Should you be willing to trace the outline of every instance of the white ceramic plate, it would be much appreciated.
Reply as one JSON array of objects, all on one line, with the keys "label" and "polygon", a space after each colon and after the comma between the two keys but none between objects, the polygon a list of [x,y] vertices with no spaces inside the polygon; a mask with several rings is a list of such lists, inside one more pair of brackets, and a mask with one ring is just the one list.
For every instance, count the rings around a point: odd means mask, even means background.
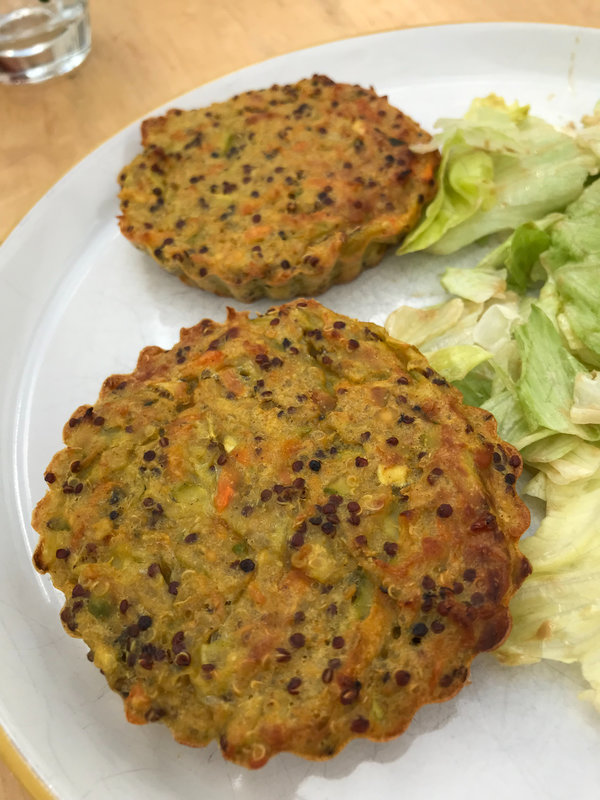
[{"label": "white ceramic plate", "polygon": [[[85,645],[66,636],[58,619],[62,596],[32,569],[30,558],[37,539],[29,524],[32,507],[45,491],[42,474],[52,454],[61,447],[61,427],[78,404],[94,401],[104,376],[131,370],[143,345],[172,346],[180,329],[208,316],[222,319],[226,305],[240,304],[187,288],[130,246],[117,231],[116,175],[137,151],[140,131],[136,123],[108,141],[64,177],[24,219],[0,249],[0,360],[4,385],[0,394],[1,455],[0,666],[0,722],[33,770],[61,800],[198,798],[213,800],[367,798],[521,799],[598,799],[600,789],[600,716],[576,697],[584,684],[577,669],[549,663],[519,669],[502,668],[491,655],[476,659],[470,684],[453,701],[421,710],[405,735],[385,745],[356,740],[331,762],[311,763],[287,754],[275,758],[256,774],[224,762],[215,746],[195,751],[175,744],[164,726],[133,727],[125,722],[120,699],[107,688],[102,675],[87,662]],[[560,124],[590,111],[599,95],[600,30],[517,24],[435,27],[379,34],[330,44],[271,60],[225,77],[173,101],[179,107],[201,106],[247,89],[296,80],[319,71],[337,80],[370,84],[429,129],[438,116],[462,115],[473,97],[492,92],[531,104],[533,112]],[[445,263],[421,257],[391,258],[347,286],[334,288],[320,299],[345,314],[380,322],[398,303],[426,304],[441,296],[436,277]],[[264,311],[267,302],[252,307]]]}]

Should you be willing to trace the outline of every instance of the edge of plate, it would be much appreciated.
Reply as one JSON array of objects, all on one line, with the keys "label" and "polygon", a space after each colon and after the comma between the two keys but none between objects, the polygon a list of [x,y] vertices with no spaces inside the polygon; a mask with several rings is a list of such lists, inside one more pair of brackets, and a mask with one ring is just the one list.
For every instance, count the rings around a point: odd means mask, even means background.
[{"label": "edge of plate", "polygon": [[2,726],[0,724],[0,757],[25,790],[36,800],[57,800],[56,795],[54,795],[48,787],[36,773],[33,768],[10,738]]}]

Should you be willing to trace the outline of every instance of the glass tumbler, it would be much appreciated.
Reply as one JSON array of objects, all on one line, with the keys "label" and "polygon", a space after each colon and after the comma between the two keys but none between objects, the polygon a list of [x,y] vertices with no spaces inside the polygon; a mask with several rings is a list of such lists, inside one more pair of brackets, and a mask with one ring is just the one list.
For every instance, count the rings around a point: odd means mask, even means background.
[{"label": "glass tumbler", "polygon": [[0,83],[31,83],[41,81],[68,72],[80,64],[88,54],[91,46],[91,37],[88,0],[0,0]]}]

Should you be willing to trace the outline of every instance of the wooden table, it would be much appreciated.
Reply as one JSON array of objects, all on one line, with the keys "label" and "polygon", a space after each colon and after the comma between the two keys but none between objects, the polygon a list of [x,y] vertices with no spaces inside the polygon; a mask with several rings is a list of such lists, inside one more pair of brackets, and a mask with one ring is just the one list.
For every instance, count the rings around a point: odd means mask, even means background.
[{"label": "wooden table", "polygon": [[[88,60],[72,74],[43,84],[28,86],[0,87],[0,242],[57,179],[99,144],[133,120],[178,95],[223,74],[278,54],[350,36],[412,26],[473,21],[524,21],[573,24],[600,27],[600,5],[594,0],[528,0],[494,0],[484,4],[479,0],[337,0],[173,0],[92,0],[93,48]],[[10,767],[0,763],[0,800],[26,800],[32,796],[19,784]],[[46,796],[0,736],[0,750],[36,798]]]}]

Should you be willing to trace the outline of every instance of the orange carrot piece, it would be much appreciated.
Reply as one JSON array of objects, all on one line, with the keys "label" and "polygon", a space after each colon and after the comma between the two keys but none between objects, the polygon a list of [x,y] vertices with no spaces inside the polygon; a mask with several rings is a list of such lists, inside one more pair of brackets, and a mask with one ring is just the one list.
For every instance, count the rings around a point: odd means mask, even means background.
[{"label": "orange carrot piece", "polygon": [[234,495],[234,488],[229,475],[222,471],[217,484],[217,488],[214,501],[215,507],[218,512],[222,512],[227,507]]}]

